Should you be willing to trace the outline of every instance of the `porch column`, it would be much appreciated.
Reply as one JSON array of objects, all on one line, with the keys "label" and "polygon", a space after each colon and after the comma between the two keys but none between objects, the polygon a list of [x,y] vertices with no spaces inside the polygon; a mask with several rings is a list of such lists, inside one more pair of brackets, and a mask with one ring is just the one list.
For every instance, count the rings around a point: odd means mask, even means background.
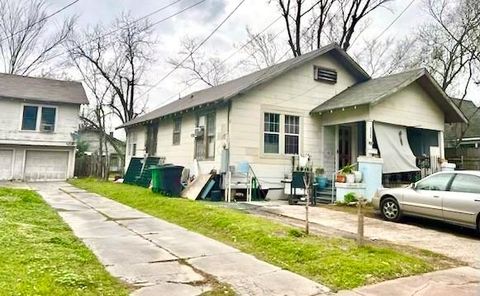
[{"label": "porch column", "polygon": [[372,156],[373,142],[373,121],[371,120],[367,120],[366,123],[366,129],[365,146],[366,144],[365,150],[366,156]]},{"label": "porch column", "polygon": [[438,145],[440,152],[440,157],[441,159],[445,159],[445,155],[444,138],[444,133],[443,131],[439,131],[438,134]]}]

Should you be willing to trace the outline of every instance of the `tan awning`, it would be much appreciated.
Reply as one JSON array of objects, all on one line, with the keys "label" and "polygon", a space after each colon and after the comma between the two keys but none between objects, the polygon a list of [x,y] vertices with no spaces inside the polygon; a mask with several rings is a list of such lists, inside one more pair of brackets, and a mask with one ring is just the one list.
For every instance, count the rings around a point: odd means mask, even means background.
[{"label": "tan awning", "polygon": [[379,122],[375,122],[374,125],[375,134],[379,150],[384,163],[383,170],[384,174],[405,172],[418,171],[420,170],[416,165],[416,158],[411,149],[408,141],[406,127],[402,126],[388,124]]}]

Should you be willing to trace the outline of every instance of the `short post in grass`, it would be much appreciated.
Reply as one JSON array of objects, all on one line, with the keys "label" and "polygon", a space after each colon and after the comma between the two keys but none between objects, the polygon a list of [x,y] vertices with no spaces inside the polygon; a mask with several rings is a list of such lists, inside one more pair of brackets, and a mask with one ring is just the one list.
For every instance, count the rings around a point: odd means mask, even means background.
[{"label": "short post in grass", "polygon": [[361,195],[357,200],[357,209],[358,217],[357,236],[357,242],[359,246],[363,246],[364,244],[364,216],[363,209],[365,202],[364,198]]},{"label": "short post in grass", "polygon": [[310,194],[310,189],[312,182],[313,176],[311,172],[307,171],[306,171],[303,176],[306,198],[306,203],[305,210],[306,208],[305,225],[305,232],[308,236],[309,232],[309,214]]}]

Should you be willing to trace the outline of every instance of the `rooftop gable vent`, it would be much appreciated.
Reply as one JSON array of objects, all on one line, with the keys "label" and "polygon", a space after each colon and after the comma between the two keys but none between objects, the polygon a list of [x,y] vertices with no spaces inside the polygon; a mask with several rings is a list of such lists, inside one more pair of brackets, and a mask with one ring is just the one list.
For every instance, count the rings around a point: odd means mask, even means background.
[{"label": "rooftop gable vent", "polygon": [[337,74],[336,70],[315,66],[314,67],[314,80],[319,81],[321,81],[331,83],[336,83],[337,81]]}]

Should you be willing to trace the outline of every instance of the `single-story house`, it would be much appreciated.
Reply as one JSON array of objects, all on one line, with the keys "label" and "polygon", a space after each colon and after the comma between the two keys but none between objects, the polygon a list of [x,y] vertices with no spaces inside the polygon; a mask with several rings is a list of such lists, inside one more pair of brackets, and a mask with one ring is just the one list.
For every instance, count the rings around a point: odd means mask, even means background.
[{"label": "single-story house", "polygon": [[0,74],[0,180],[23,180],[28,181],[51,180],[64,180],[73,176],[75,156],[75,143],[73,135],[78,130],[80,105],[89,103],[81,83],[72,81],[65,81],[6,74]]},{"label": "single-story house", "polygon": [[[249,163],[263,186],[272,189],[281,189],[285,186],[280,182],[292,172],[292,155],[309,154],[314,167],[323,167],[328,177],[345,165],[355,163],[359,155],[381,155],[384,159],[384,174],[416,170],[415,156],[433,151],[443,157],[443,134],[445,123],[464,122],[466,117],[450,100],[425,69],[417,69],[397,74],[373,79],[343,50],[334,43],[314,51],[219,85],[192,93],[122,125],[127,134],[127,165],[131,157],[155,156],[165,158],[166,162],[191,167],[195,163],[201,173],[207,173],[213,169],[222,172],[245,161]],[[268,196],[275,199],[282,191],[271,191]]]},{"label": "single-story house", "polygon": [[86,144],[86,150],[82,152],[88,155],[100,155],[100,137],[102,137],[102,133],[107,143],[106,147],[103,147],[102,150],[103,158],[108,154],[109,171],[115,173],[122,173],[124,169],[125,163],[125,142],[121,140],[114,137],[113,133],[105,133],[93,128],[83,127],[78,132],[77,139],[77,143],[83,142],[82,143]]},{"label": "single-story house", "polygon": [[459,169],[469,169],[480,170],[480,106],[477,106],[473,101],[465,100],[453,99],[454,103],[458,106],[465,115],[469,121],[468,123],[460,123],[446,124],[445,129],[445,142],[447,158],[451,159],[456,164]]}]

